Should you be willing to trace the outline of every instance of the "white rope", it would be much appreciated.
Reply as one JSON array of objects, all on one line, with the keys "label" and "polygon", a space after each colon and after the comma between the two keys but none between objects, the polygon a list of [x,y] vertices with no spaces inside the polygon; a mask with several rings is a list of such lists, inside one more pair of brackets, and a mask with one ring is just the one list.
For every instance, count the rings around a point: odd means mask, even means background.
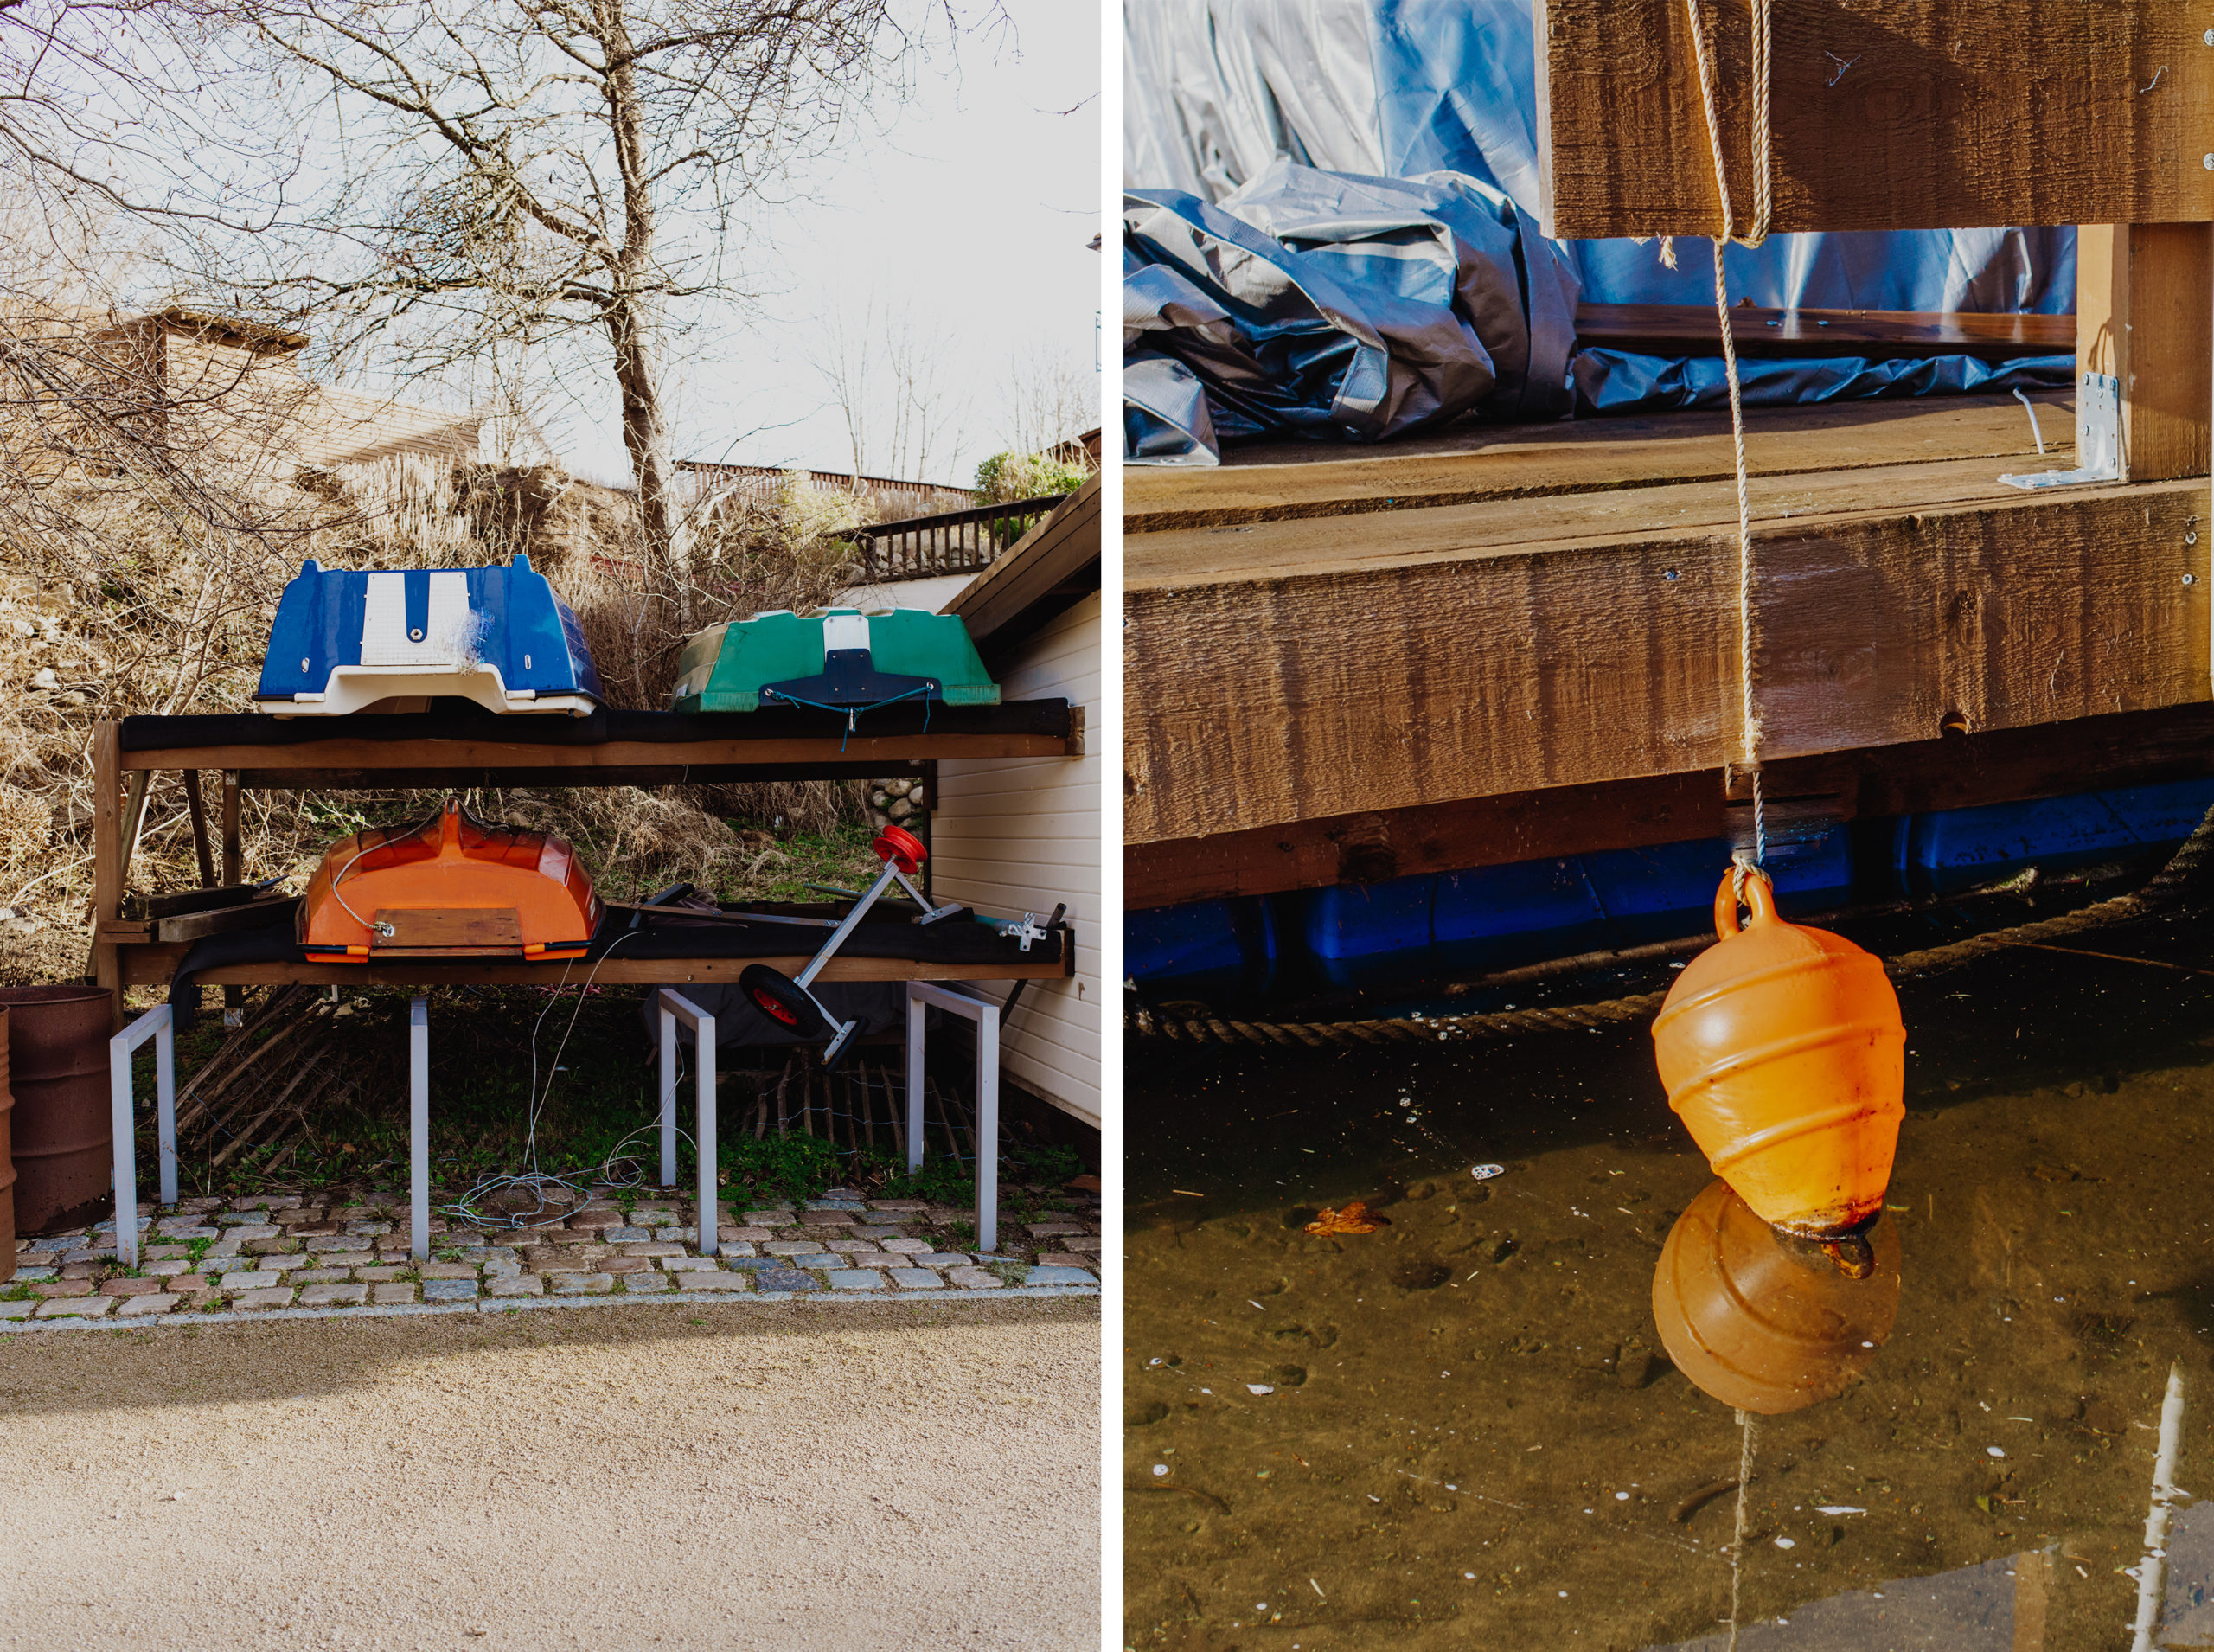
[{"label": "white rope", "polygon": [[1731,1547],[1731,1591],[1728,1647],[1731,1652],[1737,1652],[1740,1630],[1740,1583],[1745,1538],[1748,1490],[1753,1473],[1755,1425],[1752,1414],[1741,1409],[1735,1412],[1742,1432],[1734,1534]]},{"label": "white rope", "polygon": [[[1705,25],[1699,0],[1686,0],[1695,58],[1720,206],[1720,233],[1713,238],[1714,289],[1731,418],[1739,541],[1737,599],[1741,741],[1737,762],[1751,776],[1755,841],[1750,864],[1759,867],[1765,860],[1764,802],[1759,762],[1760,730],[1753,646],[1753,550],[1741,386],[1728,302],[1724,253],[1731,240],[1752,248],[1765,241],[1772,215],[1770,0],[1751,0],[1754,101],[1755,221],[1746,235],[1737,235]],[[1745,858],[1740,851],[1736,884],[1742,896]]]}]

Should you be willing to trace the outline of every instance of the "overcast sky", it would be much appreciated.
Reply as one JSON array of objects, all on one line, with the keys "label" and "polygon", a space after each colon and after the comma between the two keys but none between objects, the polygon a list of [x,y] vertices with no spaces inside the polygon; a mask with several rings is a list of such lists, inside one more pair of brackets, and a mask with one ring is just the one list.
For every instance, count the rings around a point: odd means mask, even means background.
[{"label": "overcast sky", "polygon": [[[809,182],[818,203],[777,212],[760,223],[745,262],[781,289],[761,300],[764,317],[711,316],[675,385],[680,457],[841,471],[852,468],[847,428],[810,358],[822,354],[819,317],[835,307],[857,318],[873,298],[880,314],[905,305],[927,324],[943,324],[952,343],[953,392],[970,404],[960,445],[919,479],[969,483],[979,460],[1007,445],[1001,408],[1012,360],[1025,349],[1059,351],[1090,372],[1096,362],[1100,256],[1085,244],[1100,230],[1100,28],[1097,0],[1004,0],[1014,30],[964,41],[957,74],[931,68],[885,135],[858,129],[835,161],[813,168]],[[628,478],[611,395],[598,380],[549,432],[573,467],[611,481]]]}]

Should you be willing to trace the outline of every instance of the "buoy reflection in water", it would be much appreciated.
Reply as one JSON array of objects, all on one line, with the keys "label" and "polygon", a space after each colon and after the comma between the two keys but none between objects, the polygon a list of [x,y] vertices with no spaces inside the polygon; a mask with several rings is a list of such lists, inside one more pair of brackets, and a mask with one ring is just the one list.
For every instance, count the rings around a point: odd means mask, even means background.
[{"label": "buoy reflection in water", "polygon": [[1873,1360],[1893,1328],[1901,1292],[1900,1245],[1896,1225],[1882,1213],[1858,1233],[1828,1244],[1782,1233],[1764,1222],[1721,1180],[1709,1185],[1674,1223],[1664,1245],[1654,1280],[1653,1306],[1660,1337],[1671,1360],[1701,1391],[1732,1407],[1769,1416],[1792,1412],[1838,1395]]}]

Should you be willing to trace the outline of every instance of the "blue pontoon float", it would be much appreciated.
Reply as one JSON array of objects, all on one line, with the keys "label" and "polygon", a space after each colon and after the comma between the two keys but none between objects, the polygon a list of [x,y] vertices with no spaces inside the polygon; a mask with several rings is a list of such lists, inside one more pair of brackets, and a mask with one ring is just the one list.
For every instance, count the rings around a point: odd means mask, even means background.
[{"label": "blue pontoon float", "polygon": [[273,716],[338,716],[362,710],[423,710],[428,699],[465,697],[495,713],[591,714],[603,703],[600,682],[575,614],[522,554],[506,567],[394,571],[324,570],[310,559],[281,597],[253,705]]}]

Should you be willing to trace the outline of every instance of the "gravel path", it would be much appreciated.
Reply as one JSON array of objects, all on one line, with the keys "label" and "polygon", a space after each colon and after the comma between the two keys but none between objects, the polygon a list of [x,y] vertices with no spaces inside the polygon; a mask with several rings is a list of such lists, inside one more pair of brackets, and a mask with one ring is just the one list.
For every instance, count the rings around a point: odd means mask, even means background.
[{"label": "gravel path", "polygon": [[0,1482],[0,1642],[42,1651],[68,1648],[635,1649],[1093,1648],[1099,1638],[1099,1334],[1097,1299],[606,1309],[12,1335],[0,1341],[0,1411],[10,1459]]}]

